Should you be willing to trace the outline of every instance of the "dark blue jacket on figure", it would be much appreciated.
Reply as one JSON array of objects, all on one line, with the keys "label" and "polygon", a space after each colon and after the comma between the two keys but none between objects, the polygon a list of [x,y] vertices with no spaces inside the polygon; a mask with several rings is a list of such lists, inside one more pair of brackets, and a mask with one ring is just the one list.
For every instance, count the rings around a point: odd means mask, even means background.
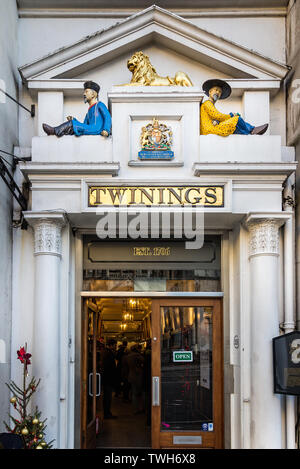
[{"label": "dark blue jacket on figure", "polygon": [[111,116],[105,104],[99,101],[99,102],[93,105],[89,108],[88,112],[85,117],[84,123],[79,122],[75,117],[72,121],[73,125],[74,133],[76,136],[87,135],[100,135],[103,130],[107,131],[110,135],[111,127]]}]

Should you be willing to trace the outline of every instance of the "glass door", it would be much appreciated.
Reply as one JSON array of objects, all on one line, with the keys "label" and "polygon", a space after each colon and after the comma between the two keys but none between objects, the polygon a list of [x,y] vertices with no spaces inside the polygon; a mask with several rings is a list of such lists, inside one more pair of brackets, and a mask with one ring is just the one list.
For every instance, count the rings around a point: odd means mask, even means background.
[{"label": "glass door", "polygon": [[81,447],[84,449],[92,449],[96,447],[96,432],[97,416],[99,405],[99,401],[101,394],[101,377],[97,370],[97,330],[98,310],[96,304],[87,299],[83,301],[82,342],[82,371],[81,404]]},{"label": "glass door", "polygon": [[173,448],[177,447],[198,448],[221,448],[223,444],[223,376],[221,302],[215,299],[189,299],[169,300],[153,300],[152,315],[152,440],[152,448]]}]

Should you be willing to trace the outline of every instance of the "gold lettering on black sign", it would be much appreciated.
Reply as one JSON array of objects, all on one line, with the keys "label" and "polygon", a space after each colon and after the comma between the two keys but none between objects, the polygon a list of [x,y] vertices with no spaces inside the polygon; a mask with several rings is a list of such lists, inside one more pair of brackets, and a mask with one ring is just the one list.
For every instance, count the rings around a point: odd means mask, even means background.
[{"label": "gold lettering on black sign", "polygon": [[140,247],[133,247],[133,255],[136,256],[170,256],[171,254],[171,248],[169,247],[146,247],[142,246]]},{"label": "gold lettering on black sign", "polygon": [[164,186],[166,187],[158,186],[135,187],[131,186],[95,186],[88,187],[88,202],[90,207],[103,206],[132,206],[136,205],[153,206],[182,206],[187,205],[209,207],[224,207],[224,185],[214,186]]}]

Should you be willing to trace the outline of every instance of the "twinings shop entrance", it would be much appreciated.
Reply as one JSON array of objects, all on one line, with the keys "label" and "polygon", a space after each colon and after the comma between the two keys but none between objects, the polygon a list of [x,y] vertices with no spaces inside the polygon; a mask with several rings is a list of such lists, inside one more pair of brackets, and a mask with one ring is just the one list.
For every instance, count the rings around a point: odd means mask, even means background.
[{"label": "twinings shop entrance", "polygon": [[[176,259],[157,263],[151,259],[142,263],[127,259],[127,269],[123,269],[122,255],[127,255],[128,243],[115,243],[115,251],[120,259],[118,265],[114,266],[111,260],[105,261],[106,250],[101,255],[96,246],[98,242],[89,240],[85,247],[85,255],[84,284],[87,290],[82,293],[82,363],[81,396],[81,445],[85,448],[223,448],[223,387],[222,330],[222,303],[220,289],[220,243],[217,237],[206,238],[201,254],[188,262],[180,258],[181,248],[179,242],[175,247],[177,251]],[[146,243],[129,247],[150,250],[167,247]],[[91,270],[92,256],[104,257],[104,261],[97,257],[97,264]],[[99,282],[106,286],[106,290],[100,291]]]}]

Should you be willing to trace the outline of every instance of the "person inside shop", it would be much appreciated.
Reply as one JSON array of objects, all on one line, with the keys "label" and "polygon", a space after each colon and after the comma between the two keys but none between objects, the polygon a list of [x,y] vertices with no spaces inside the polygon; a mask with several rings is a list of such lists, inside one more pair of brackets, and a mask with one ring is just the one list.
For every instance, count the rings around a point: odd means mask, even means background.
[{"label": "person inside shop", "polygon": [[107,108],[104,103],[98,100],[100,88],[98,84],[92,81],[88,81],[84,83],[84,102],[89,104],[89,108],[83,123],[79,122],[76,118],[69,116],[67,117],[67,121],[57,127],[53,127],[45,123],[42,125],[43,129],[47,135],[56,135],[57,137],[61,137],[65,135],[73,135],[77,136],[86,135],[101,135],[104,137],[108,137],[111,131],[111,116]]},{"label": "person inside shop", "polygon": [[144,412],[143,397],[143,380],[144,374],[143,370],[144,364],[144,359],[143,355],[139,352],[137,343],[131,346],[129,354],[124,357],[124,372],[128,377],[128,381],[131,386],[131,394],[133,411],[134,415],[136,415]]},{"label": "person inside shop", "polygon": [[128,354],[127,344],[128,344],[127,340],[123,340],[123,342],[122,343],[118,349],[116,356],[117,364],[117,381],[115,397],[119,397],[123,391],[123,399],[124,397],[124,381],[122,377],[122,362],[124,355]]},{"label": "person inside shop", "polygon": [[201,105],[200,112],[200,135],[214,134],[225,137],[232,134],[253,135],[262,135],[267,131],[268,127],[267,123],[260,126],[254,126],[248,123],[241,117],[239,113],[234,113],[224,114],[216,109],[215,104],[218,100],[228,98],[231,93],[231,88],[229,84],[223,80],[217,79],[212,79],[206,81],[203,85],[203,90],[208,97],[208,99]]},{"label": "person inside shop", "polygon": [[112,339],[108,339],[105,349],[101,355],[101,359],[100,368],[102,372],[103,394],[103,401],[104,419],[111,419],[118,418],[111,413],[112,393],[116,386],[117,376],[116,364],[115,360],[116,340],[111,338]]},{"label": "person inside shop", "polygon": [[128,356],[131,351],[131,347],[130,349],[127,348],[125,353],[122,358],[121,365],[121,378],[122,380],[123,402],[131,402],[131,385],[129,381],[128,380],[129,370],[128,366],[127,359]]}]

